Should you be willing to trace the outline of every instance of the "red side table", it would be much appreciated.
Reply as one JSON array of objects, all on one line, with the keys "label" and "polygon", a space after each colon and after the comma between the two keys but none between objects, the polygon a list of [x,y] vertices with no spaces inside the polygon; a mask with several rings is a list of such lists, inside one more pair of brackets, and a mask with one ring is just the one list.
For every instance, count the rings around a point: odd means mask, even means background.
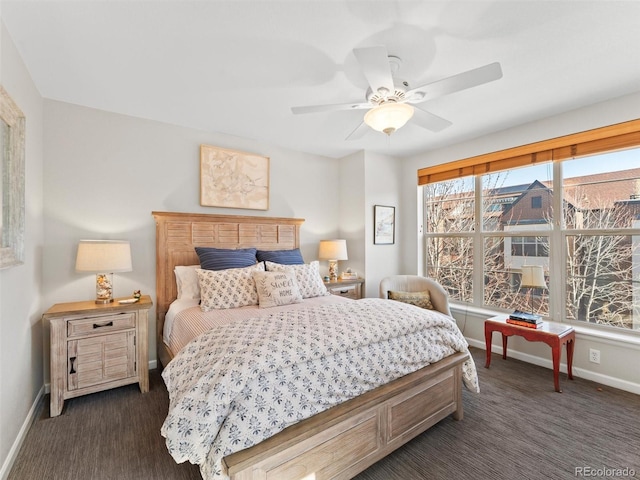
[{"label": "red side table", "polygon": [[495,330],[502,334],[503,354],[503,359],[507,359],[507,340],[509,336],[516,335],[524,338],[528,341],[540,341],[549,345],[552,351],[553,371],[555,391],[562,392],[559,386],[559,370],[562,345],[566,345],[567,357],[567,366],[568,378],[572,380],[572,364],[575,341],[575,330],[571,327],[549,322],[544,322],[542,326],[538,328],[531,328],[510,324],[506,322],[507,316],[501,315],[485,320],[486,361],[485,367],[489,368],[491,360],[492,335]]}]

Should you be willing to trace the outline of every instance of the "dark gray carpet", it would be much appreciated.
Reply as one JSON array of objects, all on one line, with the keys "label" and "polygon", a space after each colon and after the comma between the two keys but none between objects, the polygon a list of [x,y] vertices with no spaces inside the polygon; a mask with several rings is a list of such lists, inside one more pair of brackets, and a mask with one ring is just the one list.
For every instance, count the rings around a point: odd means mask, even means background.
[{"label": "dark gray carpet", "polygon": [[[399,480],[518,479],[631,478],[640,478],[640,396],[605,387],[577,378],[571,382],[561,373],[561,394],[553,391],[552,371],[511,359],[504,361],[494,353],[491,369],[484,369],[484,350],[472,349],[478,370],[482,392],[478,395],[464,391],[465,417],[460,423],[448,418],[356,477],[360,480]],[[201,479],[197,467],[188,464],[176,465],[168,453],[159,431],[168,407],[167,395],[159,373],[153,370],[150,375],[151,391],[143,396],[135,385],[65,401],[63,415],[49,419],[48,396],[22,447],[8,480],[92,480]]]}]

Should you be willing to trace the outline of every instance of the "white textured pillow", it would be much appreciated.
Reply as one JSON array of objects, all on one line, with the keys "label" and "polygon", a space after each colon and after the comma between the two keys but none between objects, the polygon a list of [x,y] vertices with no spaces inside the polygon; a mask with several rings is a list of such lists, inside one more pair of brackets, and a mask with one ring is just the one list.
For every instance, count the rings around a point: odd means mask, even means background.
[{"label": "white textured pillow", "polygon": [[176,279],[177,291],[177,299],[200,299],[200,290],[198,277],[196,271],[201,266],[197,265],[193,265],[191,266],[176,266],[174,269]]},{"label": "white textured pillow", "polygon": [[218,270],[220,271],[197,269],[196,271],[198,276],[201,293],[201,310],[205,312],[217,309],[226,309],[258,304],[258,296],[252,274],[255,271],[264,271],[264,264],[257,264],[254,266],[234,269]]},{"label": "white textured pillow", "polygon": [[303,299],[298,287],[295,272],[268,272],[254,271],[252,273],[259,299],[259,308],[266,308],[303,302]]},{"label": "white textured pillow", "polygon": [[300,292],[303,298],[309,298],[330,295],[322,280],[319,271],[319,261],[313,261],[308,264],[300,265],[285,265],[274,263],[269,261],[265,261],[267,271],[287,271],[295,273]]}]

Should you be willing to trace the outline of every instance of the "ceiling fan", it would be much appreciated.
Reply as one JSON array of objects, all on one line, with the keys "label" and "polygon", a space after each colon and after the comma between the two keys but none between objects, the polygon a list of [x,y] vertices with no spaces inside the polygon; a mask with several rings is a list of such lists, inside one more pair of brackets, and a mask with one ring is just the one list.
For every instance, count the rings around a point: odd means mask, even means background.
[{"label": "ceiling fan", "polygon": [[385,46],[374,46],[354,49],[353,51],[369,85],[365,95],[366,102],[292,107],[292,113],[299,114],[358,109],[368,109],[361,123],[346,139],[360,138],[366,131],[367,126],[390,135],[403,126],[411,119],[419,126],[434,132],[440,131],[453,124],[447,120],[420,108],[415,105],[435,98],[497,80],[503,76],[500,64],[496,62],[411,89],[408,82],[396,76],[401,63],[400,57],[388,55]]}]

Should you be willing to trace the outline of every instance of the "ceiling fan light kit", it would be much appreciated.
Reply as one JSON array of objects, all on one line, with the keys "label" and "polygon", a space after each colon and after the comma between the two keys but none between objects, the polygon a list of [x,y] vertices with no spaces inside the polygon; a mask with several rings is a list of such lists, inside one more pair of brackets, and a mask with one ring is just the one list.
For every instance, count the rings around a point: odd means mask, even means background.
[{"label": "ceiling fan light kit", "polygon": [[400,103],[388,102],[377,106],[367,111],[364,117],[364,121],[368,126],[377,131],[383,132],[389,135],[406,124],[410,120],[414,113],[414,108],[406,103]]}]

